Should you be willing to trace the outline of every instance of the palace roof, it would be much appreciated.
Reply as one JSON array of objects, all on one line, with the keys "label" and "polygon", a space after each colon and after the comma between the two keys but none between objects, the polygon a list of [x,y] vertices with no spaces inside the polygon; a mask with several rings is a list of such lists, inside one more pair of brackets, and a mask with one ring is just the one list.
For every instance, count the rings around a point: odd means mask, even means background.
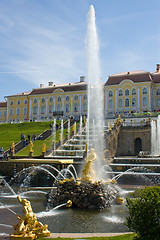
[{"label": "palace roof", "polygon": [[115,85],[119,84],[124,80],[130,80],[134,82],[134,83],[139,82],[151,82],[152,80],[151,74],[149,72],[143,71],[133,71],[129,72],[125,72],[109,76],[108,81],[104,84],[107,85]]}]

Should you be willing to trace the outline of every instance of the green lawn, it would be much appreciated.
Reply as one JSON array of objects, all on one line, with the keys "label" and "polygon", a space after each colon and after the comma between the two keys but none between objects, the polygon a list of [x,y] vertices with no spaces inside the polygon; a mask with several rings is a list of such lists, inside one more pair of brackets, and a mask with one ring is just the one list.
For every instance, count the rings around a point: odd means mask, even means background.
[{"label": "green lawn", "polygon": [[76,237],[78,238],[37,238],[40,240],[46,240],[44,239],[51,240],[51,239],[58,240],[69,240],[80,239],[95,240],[133,240],[135,235],[136,234],[124,234],[124,235],[109,237],[99,237],[85,238],[87,237],[81,238]]},{"label": "green lawn", "polygon": [[[40,156],[42,152],[42,148],[44,143],[46,144],[46,150],[50,149],[52,146],[54,138],[54,136],[50,136],[48,139],[44,140],[37,140],[33,142],[33,155],[34,157],[39,156]],[[29,156],[30,148],[29,144],[28,146],[23,149],[16,154],[15,156]],[[59,136],[61,132],[61,130],[58,130],[56,133],[56,144],[59,140]],[[64,129],[63,132],[63,139],[65,139],[68,131],[68,129]],[[70,130],[70,133],[72,133],[73,129],[73,125]],[[76,128],[78,129],[79,125],[79,124],[80,123],[76,124]]]},{"label": "green lawn", "polygon": [[26,138],[29,133],[31,136],[35,133],[37,137],[37,135],[43,132],[47,129],[50,129],[50,123],[53,123],[53,121],[49,121],[51,122],[29,122],[14,124],[0,124],[0,147],[3,146],[4,150],[6,150],[10,148],[13,140],[15,144],[21,140],[21,133],[25,134],[25,136]]}]

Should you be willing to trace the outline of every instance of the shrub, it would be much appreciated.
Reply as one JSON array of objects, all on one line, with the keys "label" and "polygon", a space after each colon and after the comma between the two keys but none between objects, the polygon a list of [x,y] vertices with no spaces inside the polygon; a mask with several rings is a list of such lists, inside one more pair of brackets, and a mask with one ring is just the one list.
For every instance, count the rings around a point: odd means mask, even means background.
[{"label": "shrub", "polygon": [[129,212],[129,217],[128,215],[126,224],[131,231],[135,231],[136,235],[135,239],[148,240],[160,240],[160,187],[156,186],[152,186],[154,187],[145,187],[145,189],[137,190],[132,194],[133,199],[131,199],[127,198],[127,205]]}]

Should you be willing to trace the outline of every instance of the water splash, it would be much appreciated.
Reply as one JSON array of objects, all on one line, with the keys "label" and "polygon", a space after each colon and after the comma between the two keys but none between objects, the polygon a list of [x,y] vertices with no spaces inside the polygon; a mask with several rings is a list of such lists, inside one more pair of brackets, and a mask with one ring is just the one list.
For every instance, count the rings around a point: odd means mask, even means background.
[{"label": "water splash", "polygon": [[[96,167],[95,168],[98,179],[101,179],[101,173],[102,161],[104,160],[104,156],[103,152],[104,148],[104,137],[103,135],[104,131],[103,124],[104,120],[103,111],[103,98],[104,100],[102,84],[100,77],[100,73],[99,50],[99,45],[98,38],[95,21],[95,13],[93,5],[91,5],[89,10],[88,17],[87,41],[87,46],[88,68],[88,107],[87,130],[87,136],[88,150],[92,147],[94,147],[96,155],[97,155],[97,160],[95,163]],[[92,144],[90,141],[91,137],[92,139]],[[93,127],[93,122],[95,123]]]}]

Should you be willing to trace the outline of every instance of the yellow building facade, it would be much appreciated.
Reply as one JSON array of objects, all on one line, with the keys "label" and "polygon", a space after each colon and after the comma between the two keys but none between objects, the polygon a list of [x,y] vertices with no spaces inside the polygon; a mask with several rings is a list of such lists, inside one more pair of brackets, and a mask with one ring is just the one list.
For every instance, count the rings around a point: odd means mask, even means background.
[{"label": "yellow building facade", "polygon": [[[80,115],[87,115],[87,84],[84,76],[81,76],[79,82],[73,83],[55,85],[51,81],[46,88],[41,84],[39,88],[36,88],[31,91],[5,97],[6,102],[0,102],[0,123],[6,122],[10,123],[13,122],[36,121],[45,121],[50,119],[64,117],[64,118],[73,117],[78,119]],[[103,86],[104,90],[104,114],[105,118],[113,118],[120,114],[122,117],[131,116],[135,113],[151,112],[156,111],[160,111],[160,76],[159,65],[157,65],[157,70],[152,73],[144,71],[137,71],[121,73],[109,76],[106,82]]]}]

